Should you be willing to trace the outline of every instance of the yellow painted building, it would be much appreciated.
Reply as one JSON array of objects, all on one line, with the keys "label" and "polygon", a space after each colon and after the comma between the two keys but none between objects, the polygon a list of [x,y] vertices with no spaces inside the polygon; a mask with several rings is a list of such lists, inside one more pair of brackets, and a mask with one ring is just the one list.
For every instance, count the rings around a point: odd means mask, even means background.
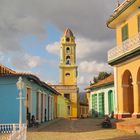
[{"label": "yellow painted building", "polygon": [[57,95],[57,117],[60,118],[68,118],[69,117],[68,114],[69,114],[68,110],[69,100],[65,98],[64,97],[59,95],[58,97]]},{"label": "yellow painted building", "polygon": [[140,0],[126,0],[116,8],[111,16],[107,22],[107,26],[112,29],[116,29],[116,42],[117,46],[110,50],[109,49],[108,56],[108,63],[114,67],[114,77],[116,97],[117,101],[115,112],[118,117],[118,118],[133,117],[139,118],[140,116]]},{"label": "yellow painted building", "polygon": [[65,98],[69,99],[70,103],[68,106],[68,114],[70,118],[77,118],[78,116],[78,95],[77,78],[77,73],[76,56],[76,47],[75,38],[71,30],[67,28],[64,33],[64,34],[61,39],[60,46],[60,63],[59,67],[60,71],[60,83],[58,85],[54,85],[51,87],[53,87],[62,94]]}]

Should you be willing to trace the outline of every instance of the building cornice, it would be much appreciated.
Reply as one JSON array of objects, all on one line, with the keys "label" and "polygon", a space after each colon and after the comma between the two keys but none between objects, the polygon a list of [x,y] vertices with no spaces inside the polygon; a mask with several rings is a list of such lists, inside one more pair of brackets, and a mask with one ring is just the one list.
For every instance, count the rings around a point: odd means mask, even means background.
[{"label": "building cornice", "polygon": [[118,17],[127,9],[135,2],[138,0],[126,0],[124,5],[120,5],[120,11],[118,6],[117,10],[118,9],[119,10],[114,11],[114,12],[110,17],[107,22],[108,23],[106,23],[108,28],[112,28],[110,25],[111,21],[112,22]]}]

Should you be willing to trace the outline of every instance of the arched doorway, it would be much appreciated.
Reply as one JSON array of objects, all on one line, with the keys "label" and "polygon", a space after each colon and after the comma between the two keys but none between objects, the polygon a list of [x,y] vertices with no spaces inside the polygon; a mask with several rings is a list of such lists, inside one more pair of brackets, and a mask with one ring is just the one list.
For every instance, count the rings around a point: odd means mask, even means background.
[{"label": "arched doorway", "polygon": [[[137,74],[137,84],[138,84],[138,101],[139,101],[139,104],[138,105],[139,105],[139,109],[140,109],[140,67]],[[140,111],[140,110],[139,110]]]},{"label": "arched doorway", "polygon": [[113,91],[111,89],[108,93],[108,108],[109,114],[113,112],[114,112],[114,108],[113,99]]},{"label": "arched doorway", "polygon": [[123,95],[123,109],[124,113],[128,113],[132,114],[134,111],[134,102],[133,91],[133,87],[132,83],[133,81],[132,76],[129,70],[126,70],[123,75],[122,80]]}]

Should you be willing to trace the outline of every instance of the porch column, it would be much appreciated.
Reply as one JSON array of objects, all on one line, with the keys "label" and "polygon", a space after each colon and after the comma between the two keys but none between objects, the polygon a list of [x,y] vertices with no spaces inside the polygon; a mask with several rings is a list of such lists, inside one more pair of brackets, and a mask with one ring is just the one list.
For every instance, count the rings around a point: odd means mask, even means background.
[{"label": "porch column", "polygon": [[38,119],[40,123],[41,121],[41,92],[39,90],[38,98],[39,96],[38,105]]},{"label": "porch column", "polygon": [[134,112],[132,116],[135,118],[140,118],[140,96],[138,90],[138,89],[140,85],[140,83],[133,83],[134,99]]},{"label": "porch column", "polygon": [[106,91],[104,95],[105,95],[104,98],[104,109],[105,115],[108,115],[109,113],[109,104],[108,95],[108,91]]},{"label": "porch column", "polygon": [[118,89],[117,84],[117,68],[118,67],[114,66],[114,86],[115,90],[113,91],[115,91],[114,95],[115,93],[114,98],[115,98],[114,102],[115,100],[114,105],[114,115],[115,113],[117,118],[118,110],[118,96],[117,87]]},{"label": "porch column", "polygon": [[97,115],[99,116],[99,93],[97,93],[97,112],[98,114]]},{"label": "porch column", "polygon": [[54,97],[52,96],[51,98],[52,110],[51,120],[55,119],[54,118]]},{"label": "porch column", "polygon": [[118,95],[120,95],[119,98],[119,108],[118,119],[130,117],[131,115],[128,108],[129,107],[128,104],[128,93],[129,85],[127,84],[123,84],[122,87],[122,93]]},{"label": "porch column", "polygon": [[42,111],[43,116],[42,120],[44,123],[45,119],[45,93],[43,91],[43,113]]},{"label": "porch column", "polygon": [[48,99],[49,97],[49,120],[51,120],[52,109],[51,104],[51,95],[49,95]]}]

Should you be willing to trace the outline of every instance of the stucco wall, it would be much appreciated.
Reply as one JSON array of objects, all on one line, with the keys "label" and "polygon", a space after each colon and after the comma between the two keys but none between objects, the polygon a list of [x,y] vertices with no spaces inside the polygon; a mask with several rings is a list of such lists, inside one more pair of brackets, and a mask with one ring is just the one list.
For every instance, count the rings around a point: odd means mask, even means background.
[{"label": "stucco wall", "polygon": [[[0,80],[0,123],[18,123],[19,121],[19,100],[15,99],[18,97],[18,93],[19,91],[17,90],[16,83],[18,81],[18,77],[1,77]],[[31,102],[30,106],[31,110],[30,111],[31,115],[35,115],[36,117],[36,105],[37,101],[36,96],[38,91],[40,91],[40,93],[44,95],[46,94],[46,105],[42,107],[44,107],[43,112],[44,110],[45,112],[45,107],[46,109],[46,117],[48,121],[48,117],[50,117],[49,120],[52,120],[53,118],[53,101],[49,100],[51,101],[48,103],[48,95],[51,99],[53,97],[52,93],[48,90],[46,88],[42,87],[33,81],[31,80],[29,81],[28,79],[24,78],[23,79],[23,80],[25,84],[22,94],[25,98],[22,103],[22,120],[24,124],[26,121],[26,108],[27,104],[26,99],[27,88],[31,89]],[[43,113],[43,117],[45,115],[45,113],[44,111]],[[49,109],[48,110],[48,105],[49,105]],[[43,118],[43,122],[44,121],[44,117]]]},{"label": "stucco wall", "polygon": [[91,116],[92,114],[92,108],[93,110],[92,103],[93,105],[92,96],[93,94],[97,94],[97,112],[99,112],[99,103],[98,96],[99,98],[99,93],[104,93],[104,109],[105,113],[104,111],[105,115],[107,115],[111,112],[109,112],[108,97],[108,92],[112,90],[113,92],[113,96],[114,110],[114,112],[116,108],[115,105],[115,92],[114,85],[109,85],[111,86],[106,86],[95,89],[94,89],[90,92],[90,96],[89,111]]}]

